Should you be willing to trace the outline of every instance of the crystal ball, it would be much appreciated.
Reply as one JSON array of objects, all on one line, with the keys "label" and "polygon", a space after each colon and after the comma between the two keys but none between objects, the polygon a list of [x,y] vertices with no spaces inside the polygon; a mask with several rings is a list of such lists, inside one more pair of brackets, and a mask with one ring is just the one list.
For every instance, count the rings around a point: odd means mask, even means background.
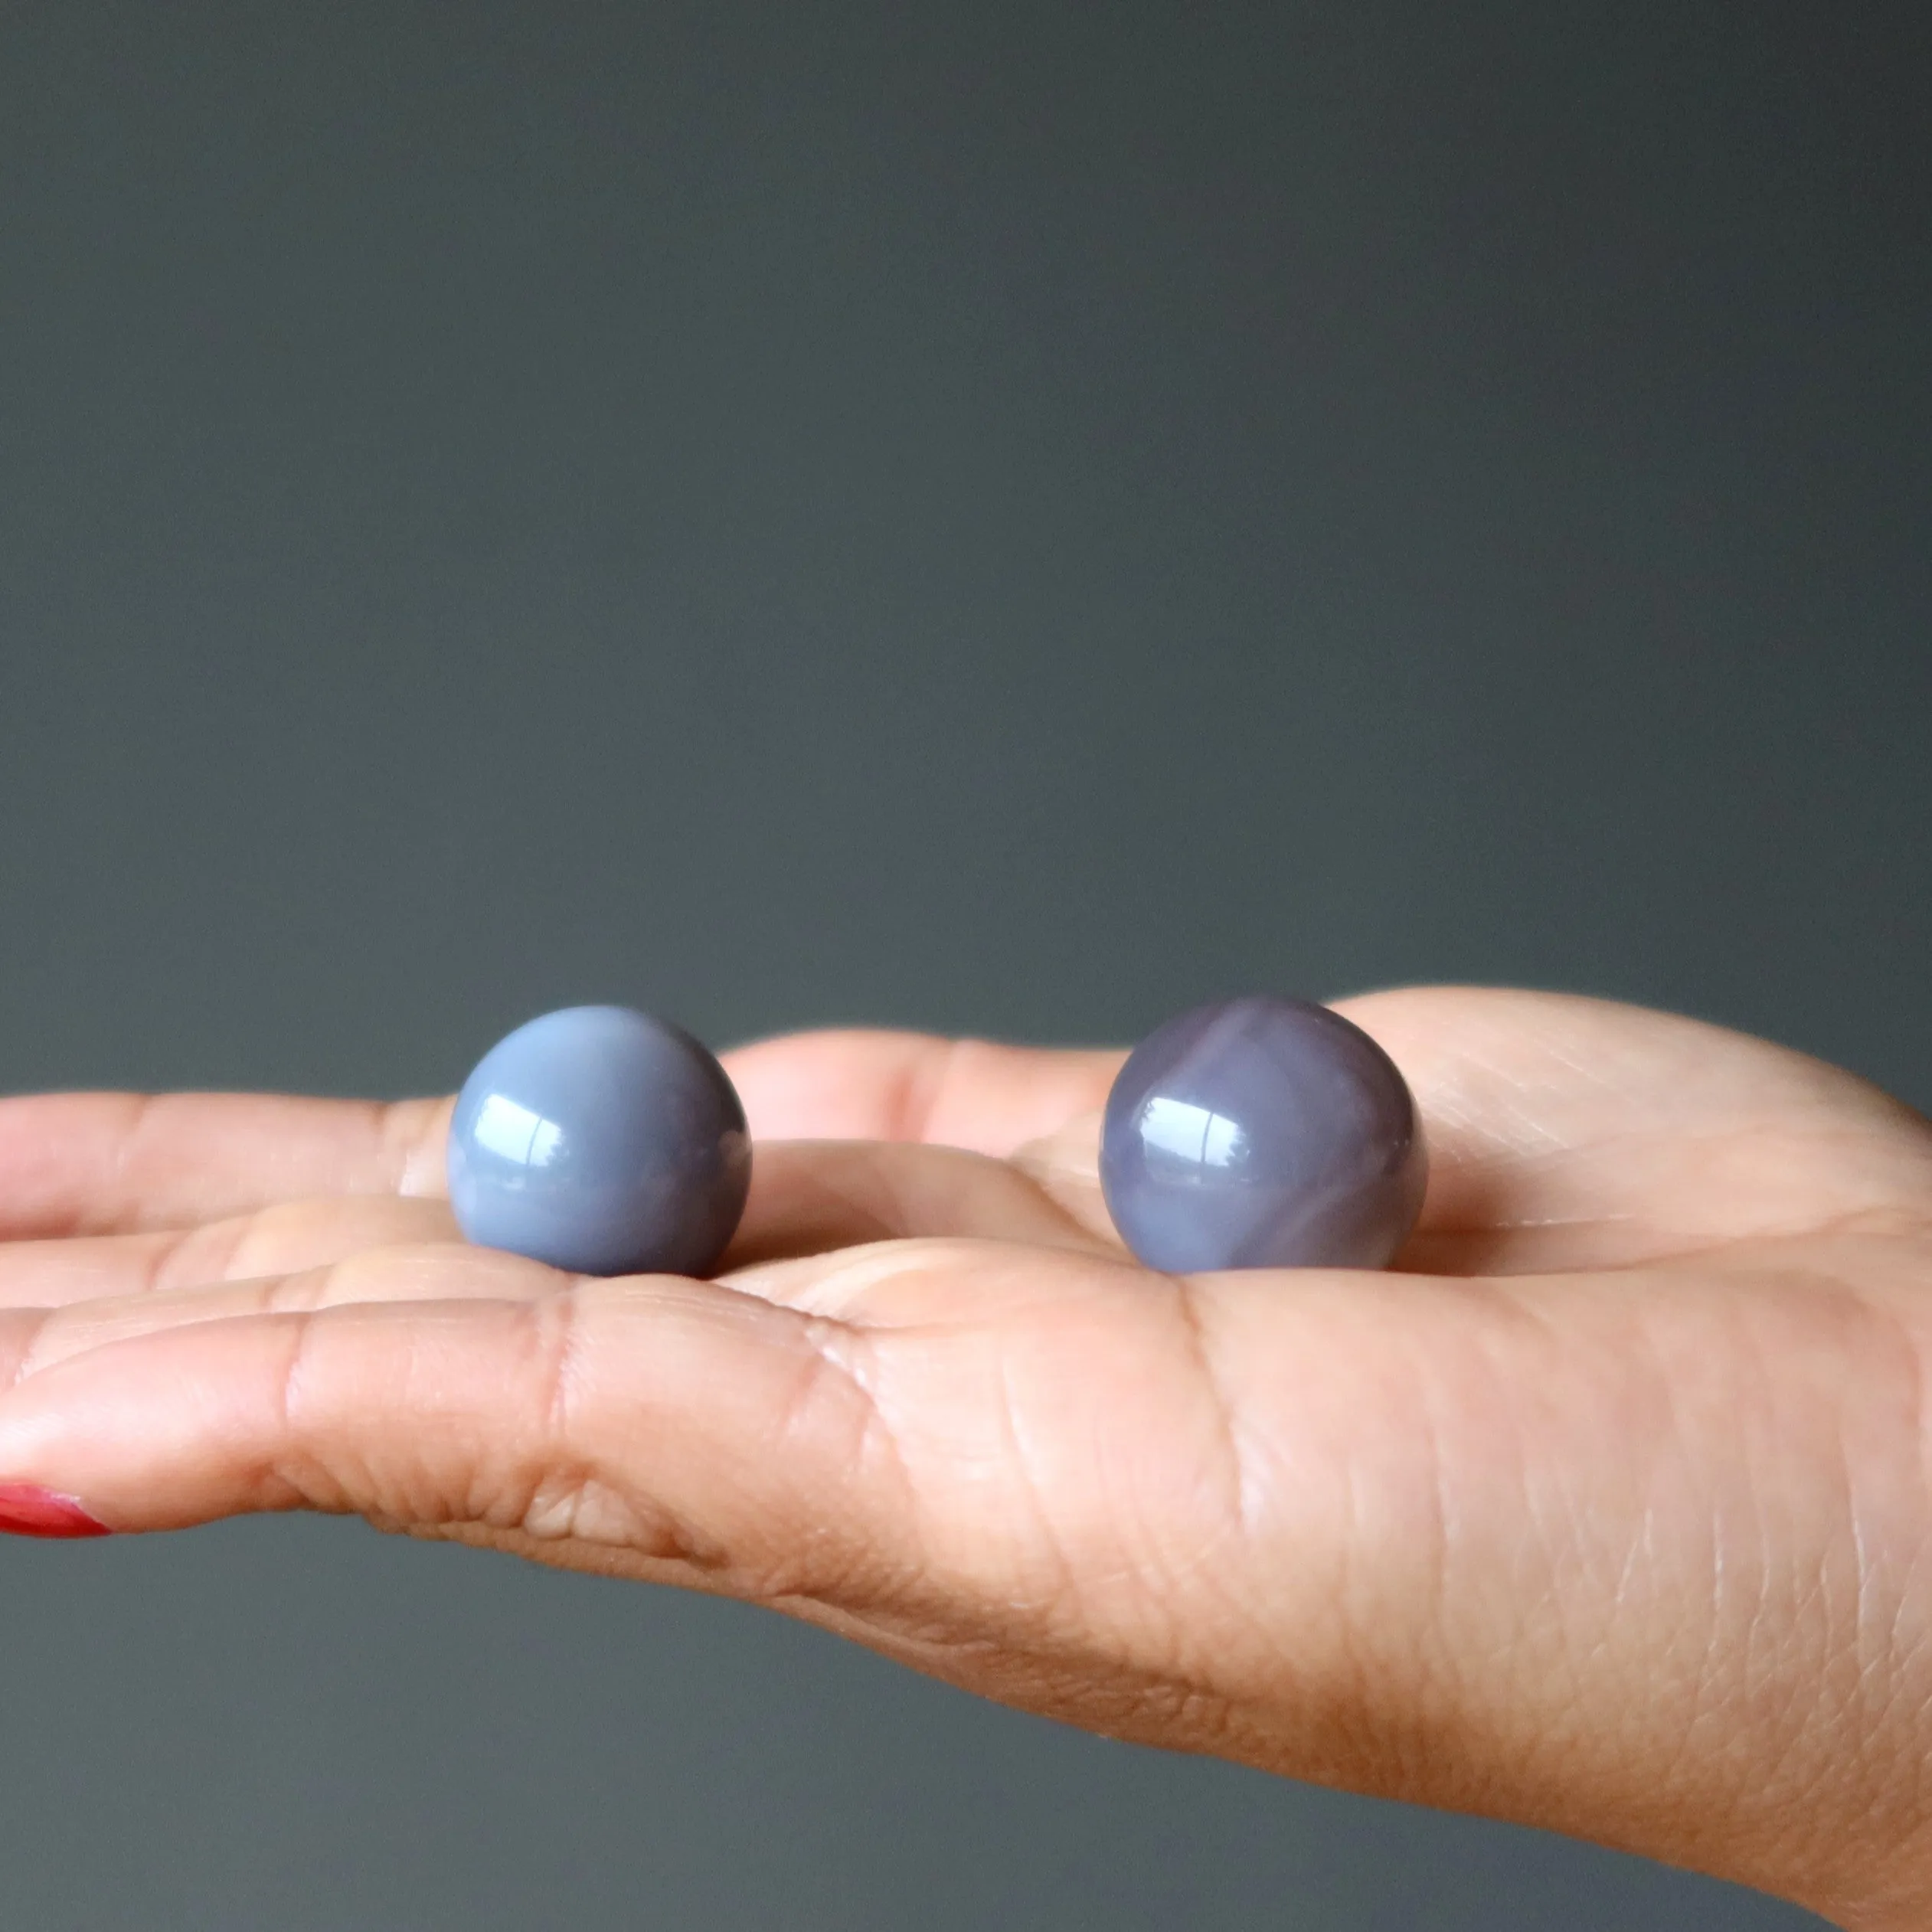
[{"label": "crystal ball", "polygon": [[1202,1006],[1169,1020],[1133,1049],[1114,1082],[1105,1109],[1100,1162],[1102,1189],[1116,1228],[1135,1256],[1149,1267],[1173,1273],[1291,1267],[1383,1267],[1414,1228],[1425,1188],[1427,1160],[1414,1104],[1401,1074],[1375,1041],[1346,1019],[1319,1004],[1259,995]]},{"label": "crystal ball", "polygon": [[574,1273],[602,1275],[651,1272],[704,1276],[716,1264],[740,1221],[749,1188],[751,1148],[740,1100],[717,1058],[675,1025],[622,1007],[590,1005],[548,1013],[517,1028],[485,1053],[462,1087],[451,1123],[447,1157],[449,1199],[460,1229],[472,1242],[518,1254]]}]

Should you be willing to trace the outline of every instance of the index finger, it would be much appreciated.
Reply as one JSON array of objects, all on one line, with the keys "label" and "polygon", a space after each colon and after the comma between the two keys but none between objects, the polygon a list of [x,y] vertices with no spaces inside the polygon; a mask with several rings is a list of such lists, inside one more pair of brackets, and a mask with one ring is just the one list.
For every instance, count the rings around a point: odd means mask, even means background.
[{"label": "index finger", "polygon": [[[296,1198],[363,1195],[442,1195],[449,1098],[381,1103],[260,1094],[91,1093],[0,1098],[0,1241],[142,1232],[198,1225]],[[1103,1099],[1119,1054],[1018,1048],[904,1032],[849,1030],[802,1034],[760,1042],[723,1057],[744,1101],[754,1139],[832,1139],[932,1142],[1003,1155]]]},{"label": "index finger", "polygon": [[443,1099],[374,1103],[265,1094],[84,1093],[0,1098],[0,1241],[141,1232],[193,1226],[305,1195],[440,1195],[449,1101]]}]

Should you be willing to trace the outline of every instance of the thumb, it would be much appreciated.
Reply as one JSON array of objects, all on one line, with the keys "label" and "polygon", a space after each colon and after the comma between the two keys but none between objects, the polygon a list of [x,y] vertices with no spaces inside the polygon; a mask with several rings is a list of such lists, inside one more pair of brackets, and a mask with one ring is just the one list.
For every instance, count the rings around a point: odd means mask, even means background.
[{"label": "thumb", "polygon": [[[897,1548],[901,1507],[888,1468],[865,1456],[870,1404],[858,1381],[841,1364],[839,1326],[724,1288],[672,1277],[572,1283],[530,1298],[377,1299],[307,1309],[193,1321],[106,1342],[35,1371],[0,1399],[0,1480],[11,1496],[51,1492],[110,1532],[175,1528],[247,1512],[303,1508],[361,1514],[387,1527],[512,1541],[529,1554],[575,1567],[658,1575],[757,1597],[831,1590]],[[393,1261],[421,1297],[425,1258],[397,1250]]]}]

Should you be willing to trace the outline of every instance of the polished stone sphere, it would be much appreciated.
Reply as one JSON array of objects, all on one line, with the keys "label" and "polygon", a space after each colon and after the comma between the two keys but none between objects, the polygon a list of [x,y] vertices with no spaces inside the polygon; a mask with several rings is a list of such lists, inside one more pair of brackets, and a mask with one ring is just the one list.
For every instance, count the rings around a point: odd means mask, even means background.
[{"label": "polished stone sphere", "polygon": [[723,1068],[706,1048],[672,1025],[621,1007],[583,1006],[551,1012],[519,1027],[488,1051],[463,1086],[453,1118],[447,1151],[449,1198],[460,1228],[472,1242],[522,1254],[572,1272],[600,1275],[652,1272],[703,1276],[715,1265],[738,1224],[749,1189],[750,1147],[742,1104]]},{"label": "polished stone sphere", "polygon": [[1170,1273],[1292,1267],[1382,1267],[1392,1258],[1415,1224],[1426,1183],[1426,1156],[1412,1097],[1398,1070],[1375,1041],[1337,1013],[1310,1002],[1261,995],[1202,1006],[1172,1018],[1143,1040],[1121,1067],[1105,1107],[1100,1167],[1103,1191],[1117,1231],[1139,1260]]}]

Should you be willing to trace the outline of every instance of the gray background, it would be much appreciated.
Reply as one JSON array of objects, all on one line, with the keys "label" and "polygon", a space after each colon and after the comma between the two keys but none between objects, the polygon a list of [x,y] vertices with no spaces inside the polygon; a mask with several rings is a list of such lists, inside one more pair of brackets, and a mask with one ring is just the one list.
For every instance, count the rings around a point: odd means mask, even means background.
[{"label": "gray background", "polygon": [[[609,996],[664,1009],[715,1039],[855,1019],[1061,1040],[1120,1040],[1215,992],[1469,977],[1591,990],[1679,1006],[1800,1043],[1932,1100],[1925,847],[1932,698],[1928,10],[1839,5],[67,5],[0,14],[0,1084],[235,1084],[385,1093],[449,1087],[499,1031],[541,1007]],[[9,1676],[0,1706],[0,1910],[29,1927],[1785,1927],[1803,1914],[1615,1856],[1111,1745],[991,1708],[758,1613],[387,1541],[350,1523],[273,1519],[121,1545],[0,1548]]]}]

